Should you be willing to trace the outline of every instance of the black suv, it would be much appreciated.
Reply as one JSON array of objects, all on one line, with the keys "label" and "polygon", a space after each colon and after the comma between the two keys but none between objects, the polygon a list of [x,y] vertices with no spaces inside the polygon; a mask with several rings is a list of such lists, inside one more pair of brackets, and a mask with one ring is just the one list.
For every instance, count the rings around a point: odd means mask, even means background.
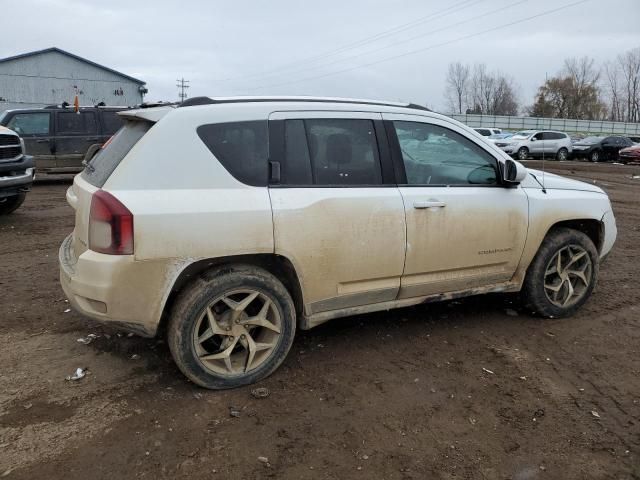
[{"label": "black suv", "polygon": [[73,107],[63,103],[63,105],[34,109],[7,110],[0,115],[0,124],[18,133],[24,142],[26,154],[33,156],[38,173],[77,173],[83,169],[82,161],[92,145],[101,145],[120,128],[123,122],[116,113],[127,108],[106,106],[81,107],[77,113]]},{"label": "black suv", "polygon": [[624,148],[630,147],[634,144],[629,138],[621,136],[610,136],[606,137],[600,136],[592,136],[576,141],[573,145],[572,158],[586,158],[593,162],[609,160],[617,161],[619,158],[619,151]]}]

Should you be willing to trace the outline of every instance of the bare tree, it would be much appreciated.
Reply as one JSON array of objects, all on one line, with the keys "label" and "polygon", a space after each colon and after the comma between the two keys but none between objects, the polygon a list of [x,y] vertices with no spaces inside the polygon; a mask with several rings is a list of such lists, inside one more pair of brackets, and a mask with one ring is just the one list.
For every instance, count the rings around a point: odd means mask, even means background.
[{"label": "bare tree", "polygon": [[626,109],[622,96],[622,85],[620,79],[620,69],[617,61],[615,62],[606,62],[603,67],[604,75],[604,80],[605,90],[607,94],[609,103],[608,112],[608,118],[612,121],[626,121]]},{"label": "bare tree", "polygon": [[513,81],[500,72],[489,72],[485,64],[476,64],[473,69],[473,73],[471,77],[470,95],[472,100],[472,107],[469,112],[490,115],[516,115],[518,112],[518,103],[517,99],[516,88]]},{"label": "bare tree", "polygon": [[614,62],[609,62],[604,65],[604,71],[605,75],[604,86],[607,94],[609,105],[609,118],[615,121],[640,122],[640,48],[635,48],[618,56]]},{"label": "bare tree", "polygon": [[445,94],[450,111],[460,113],[466,110],[468,103],[470,76],[470,67],[457,62],[449,64],[446,80],[446,87]]}]

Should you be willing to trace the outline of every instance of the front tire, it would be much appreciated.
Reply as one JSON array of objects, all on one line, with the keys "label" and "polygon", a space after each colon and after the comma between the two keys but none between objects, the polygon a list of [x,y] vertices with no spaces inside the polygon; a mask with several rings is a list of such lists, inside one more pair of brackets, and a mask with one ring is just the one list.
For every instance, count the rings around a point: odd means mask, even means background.
[{"label": "front tire", "polygon": [[589,160],[594,163],[595,163],[599,162],[601,158],[601,154],[599,150],[594,150],[589,156]]},{"label": "front tire", "polygon": [[254,383],[268,376],[282,364],[293,342],[296,325],[296,312],[291,295],[278,279],[265,270],[247,265],[235,265],[212,271],[194,282],[180,294],[172,310],[168,330],[168,344],[173,357],[179,369],[194,383],[207,389],[226,389]]},{"label": "front tire", "polygon": [[529,150],[525,147],[521,147],[517,152],[517,156],[519,160],[527,160],[527,159],[529,155]]},{"label": "front tire", "polygon": [[570,316],[586,302],[593,290],[597,281],[599,266],[597,250],[590,238],[582,232],[567,228],[557,228],[548,233],[528,269],[522,292],[526,307],[544,317],[550,318]]},{"label": "front tire", "polygon": [[24,202],[26,198],[26,193],[21,193],[6,198],[4,200],[0,200],[0,215],[6,215],[10,214],[19,208]]}]

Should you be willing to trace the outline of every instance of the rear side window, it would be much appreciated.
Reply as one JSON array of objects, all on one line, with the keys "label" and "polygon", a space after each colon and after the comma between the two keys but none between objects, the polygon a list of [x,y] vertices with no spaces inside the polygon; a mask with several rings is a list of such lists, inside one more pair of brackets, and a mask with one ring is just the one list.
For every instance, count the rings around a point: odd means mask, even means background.
[{"label": "rear side window", "polygon": [[95,112],[82,112],[78,113],[74,112],[57,112],[57,118],[56,133],[62,135],[72,135],[97,134],[97,126]]},{"label": "rear side window", "polygon": [[112,135],[116,132],[122,127],[123,123],[123,119],[114,111],[102,111],[101,113],[102,119],[103,135]]},{"label": "rear side window", "polygon": [[21,136],[35,136],[40,135],[44,136],[49,135],[50,129],[50,113],[25,113],[21,114],[16,114],[8,121],[7,128],[12,129]]},{"label": "rear side window", "polygon": [[126,123],[92,159],[82,173],[82,177],[94,186],[101,188],[122,160],[133,147],[147,132],[153,124],[145,121],[126,121]]},{"label": "rear side window", "polygon": [[197,133],[201,140],[232,176],[243,183],[254,186],[266,186],[268,175],[268,130],[267,121],[235,122],[203,125],[197,128]]},{"label": "rear side window", "polygon": [[382,185],[381,166],[373,121],[362,119],[309,119],[307,120],[286,120],[285,125],[285,164],[283,174],[283,183],[291,185],[341,186]]}]

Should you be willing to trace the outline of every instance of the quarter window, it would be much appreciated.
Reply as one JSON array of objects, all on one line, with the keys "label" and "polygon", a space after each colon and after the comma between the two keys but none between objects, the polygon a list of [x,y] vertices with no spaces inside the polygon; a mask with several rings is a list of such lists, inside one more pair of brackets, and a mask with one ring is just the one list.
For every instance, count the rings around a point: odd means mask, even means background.
[{"label": "quarter window", "polygon": [[307,119],[305,120],[286,120],[285,125],[285,163],[283,171],[283,183],[291,185],[341,186],[382,185],[381,167],[373,121],[361,119]]},{"label": "quarter window", "polygon": [[40,135],[49,135],[50,129],[50,113],[25,113],[23,114],[15,114],[11,119],[6,127],[13,130],[21,136]]},{"label": "quarter window", "polygon": [[241,182],[254,186],[267,186],[268,168],[268,132],[267,121],[249,121],[243,122],[222,123],[203,125],[197,128],[197,134],[207,147],[231,175]]},{"label": "quarter window", "polygon": [[96,117],[94,112],[57,112],[57,129],[56,133],[62,135],[77,135],[96,134],[97,130]]},{"label": "quarter window", "polygon": [[413,122],[395,121],[394,125],[400,146],[408,185],[493,185],[497,184],[496,160],[487,152],[480,147],[463,136],[449,129],[435,125]]}]

